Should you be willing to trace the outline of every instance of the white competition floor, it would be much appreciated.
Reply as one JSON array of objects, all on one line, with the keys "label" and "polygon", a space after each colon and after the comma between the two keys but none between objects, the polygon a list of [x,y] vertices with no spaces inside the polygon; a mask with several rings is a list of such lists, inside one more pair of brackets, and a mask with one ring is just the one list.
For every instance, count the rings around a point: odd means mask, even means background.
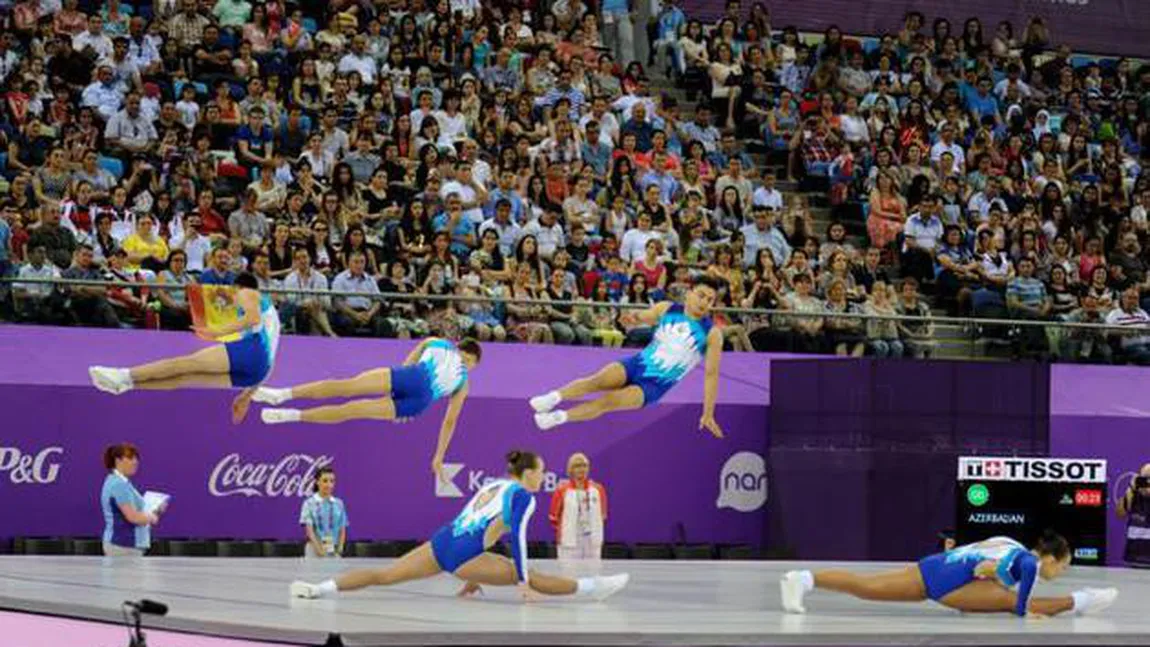
[{"label": "white competition floor", "polygon": [[[631,586],[603,603],[556,600],[520,605],[512,590],[489,590],[483,599],[463,600],[453,597],[459,582],[448,576],[386,589],[373,589],[333,600],[305,601],[289,599],[288,584],[293,579],[319,580],[343,568],[384,564],[387,560],[349,560],[323,564],[291,559],[157,558],[110,563],[99,557],[0,556],[0,609],[118,622],[121,601],[148,598],[170,605],[168,617],[147,619],[144,626],[226,637],[314,645],[969,645],[1057,645],[1150,644],[1150,572],[1121,569],[1077,568],[1057,583],[1040,585],[1039,595],[1063,594],[1082,586],[1117,586],[1121,591],[1117,604],[1098,616],[1026,620],[1004,615],[967,617],[932,604],[875,604],[824,593],[810,595],[805,616],[786,615],[779,608],[778,577],[797,564],[781,562],[604,561],[604,573],[631,572]],[[882,569],[881,563],[842,563],[833,565],[865,571]],[[536,560],[539,570],[554,571],[556,564]]]}]

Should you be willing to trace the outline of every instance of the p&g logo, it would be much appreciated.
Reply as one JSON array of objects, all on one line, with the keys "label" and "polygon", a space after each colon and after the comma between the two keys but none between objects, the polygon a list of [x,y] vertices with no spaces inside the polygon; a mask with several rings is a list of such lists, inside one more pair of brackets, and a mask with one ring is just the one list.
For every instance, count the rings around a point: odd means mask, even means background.
[{"label": "p&g logo", "polygon": [[725,463],[720,473],[718,498],[716,508],[730,508],[740,512],[751,512],[759,509],[766,503],[768,495],[768,485],[764,458],[759,454],[743,451],[732,455]]},{"label": "p&g logo", "polygon": [[53,458],[64,453],[63,447],[51,446],[43,449],[36,454],[24,453],[20,448],[12,447],[0,447],[0,474],[7,473],[10,482],[16,485],[31,484],[50,484],[56,481],[61,465]]}]

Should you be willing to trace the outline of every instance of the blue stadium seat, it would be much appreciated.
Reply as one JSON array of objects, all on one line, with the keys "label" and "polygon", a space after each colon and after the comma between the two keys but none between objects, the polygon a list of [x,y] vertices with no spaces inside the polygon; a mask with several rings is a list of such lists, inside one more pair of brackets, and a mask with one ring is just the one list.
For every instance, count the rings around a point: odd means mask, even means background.
[{"label": "blue stadium seat", "polygon": [[7,167],[8,156],[7,152],[0,152],[0,172],[6,171]]},{"label": "blue stadium seat", "polygon": [[116,158],[101,156],[98,159],[98,166],[112,174],[117,180],[123,179],[124,169],[123,162]]},{"label": "blue stadium seat", "polygon": [[1079,69],[1087,66],[1095,62],[1095,58],[1084,55],[1076,54],[1071,56],[1069,60],[1071,65],[1075,69]]},{"label": "blue stadium seat", "polygon": [[318,25],[315,19],[307,17],[302,19],[302,25],[306,31],[310,34],[314,34],[318,32]]},{"label": "blue stadium seat", "polygon": [[862,45],[864,53],[869,56],[880,48],[881,42],[878,38],[868,37],[862,39]]}]

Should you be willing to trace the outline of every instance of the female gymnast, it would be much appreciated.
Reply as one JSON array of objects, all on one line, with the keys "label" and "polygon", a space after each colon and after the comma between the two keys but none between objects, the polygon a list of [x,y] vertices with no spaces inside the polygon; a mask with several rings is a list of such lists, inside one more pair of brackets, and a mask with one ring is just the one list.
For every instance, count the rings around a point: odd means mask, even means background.
[{"label": "female gymnast", "polygon": [[862,575],[839,570],[791,571],[780,582],[783,609],[793,613],[805,613],[803,597],[815,588],[846,593],[865,600],[911,602],[930,599],[962,612],[1011,612],[1020,616],[1045,617],[1067,612],[1082,614],[1100,611],[1113,603],[1119,592],[1113,588],[1086,588],[1073,592],[1070,596],[1042,598],[1032,596],[1036,579],[1052,580],[1063,574],[1070,564],[1071,548],[1061,535],[1047,531],[1032,551],[1027,551],[1022,544],[1008,537],[995,537],[926,557],[913,566],[878,574]]},{"label": "female gymnast", "polygon": [[[621,590],[628,583],[628,574],[575,579],[542,574],[528,569],[526,529],[535,508],[534,493],[539,491],[545,474],[543,460],[532,452],[513,451],[507,455],[509,478],[496,480],[482,487],[452,522],[439,529],[431,539],[385,568],[354,570],[319,584],[296,581],[290,585],[291,596],[310,599],[335,596],[338,592],[351,591],[374,585],[387,586],[431,577],[442,572],[451,573],[466,582],[459,595],[464,596],[480,592],[482,585],[505,586],[516,585],[525,601],[537,600],[538,594],[557,596],[568,595],[602,600]],[[512,559],[486,552],[505,532],[512,535],[511,549]]]},{"label": "female gymnast", "polygon": [[[557,390],[532,398],[529,403],[536,412],[535,421],[540,429],[546,430],[567,422],[592,420],[607,412],[636,409],[654,404],[705,357],[705,381],[703,411],[699,426],[721,439],[722,431],[714,418],[723,337],[719,328],[713,327],[710,314],[721,286],[716,280],[705,277],[698,281],[687,295],[685,306],[663,301],[633,316],[643,323],[656,327],[652,341],[639,353],[623,360],[612,362],[593,375],[575,380]],[[566,410],[552,411],[561,402],[596,392],[605,392],[600,397]]]},{"label": "female gymnast", "polygon": [[455,429],[459,414],[469,391],[468,372],[478,364],[481,358],[480,344],[472,339],[464,339],[457,345],[445,339],[426,338],[409,353],[402,366],[369,370],[349,379],[319,381],[288,388],[258,388],[253,397],[256,402],[278,405],[293,399],[319,399],[345,397],[378,396],[339,404],[303,409],[263,409],[260,416],[265,423],[305,422],[333,424],[355,419],[406,420],[420,415],[437,399],[451,397],[441,425],[436,452],[433,459],[433,471],[442,479],[442,464]]},{"label": "female gymnast", "polygon": [[[217,329],[193,328],[200,337],[219,340],[241,332],[239,340],[220,343],[188,355],[161,360],[131,368],[89,367],[90,378],[97,389],[117,395],[135,388],[161,390],[198,386],[223,388],[242,387],[242,391],[233,402],[233,422],[239,422],[245,416],[256,386],[263,382],[272,370],[280,336],[280,318],[269,296],[260,294],[256,277],[246,272],[236,277],[234,298],[238,311],[238,320]],[[219,295],[227,297],[227,292],[220,291]]]}]

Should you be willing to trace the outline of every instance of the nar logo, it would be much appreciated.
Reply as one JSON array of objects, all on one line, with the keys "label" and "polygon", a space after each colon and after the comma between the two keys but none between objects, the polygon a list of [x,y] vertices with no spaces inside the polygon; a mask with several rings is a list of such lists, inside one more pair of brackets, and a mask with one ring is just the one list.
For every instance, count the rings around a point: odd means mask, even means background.
[{"label": "nar logo", "polygon": [[768,485],[764,458],[757,453],[743,451],[732,455],[725,463],[720,473],[719,486],[719,496],[715,506],[720,509],[730,508],[740,512],[752,512],[759,509],[766,503],[768,495]]},{"label": "nar logo", "polygon": [[1075,491],[1074,502],[1075,506],[1094,507],[1099,507],[1103,505],[1103,494],[1101,490],[1095,489],[1080,489]]},{"label": "nar logo", "polygon": [[439,498],[461,498],[465,495],[455,483],[455,478],[464,467],[464,464],[456,463],[443,463],[443,481],[435,476],[435,496]]}]

